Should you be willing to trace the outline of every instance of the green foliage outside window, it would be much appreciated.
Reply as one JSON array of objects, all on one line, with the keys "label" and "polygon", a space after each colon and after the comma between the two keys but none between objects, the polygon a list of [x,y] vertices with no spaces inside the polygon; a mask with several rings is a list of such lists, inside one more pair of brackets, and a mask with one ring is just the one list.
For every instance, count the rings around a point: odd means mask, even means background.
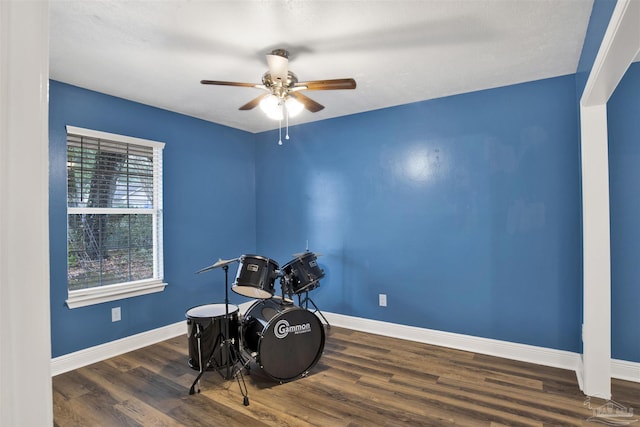
[{"label": "green foliage outside window", "polygon": [[153,149],[91,138],[68,136],[67,167],[68,189],[68,290],[87,288],[154,278],[154,222],[156,218],[154,208],[154,176]]}]

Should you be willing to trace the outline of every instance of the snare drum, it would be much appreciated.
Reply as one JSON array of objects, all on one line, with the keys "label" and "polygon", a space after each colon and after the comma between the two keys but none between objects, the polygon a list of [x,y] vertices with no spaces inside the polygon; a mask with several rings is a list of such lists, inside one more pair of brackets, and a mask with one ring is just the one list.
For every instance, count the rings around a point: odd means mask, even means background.
[{"label": "snare drum", "polygon": [[244,348],[253,356],[267,375],[280,382],[290,381],[306,375],[321,357],[325,341],[325,334],[323,326],[319,319],[311,312],[288,303],[283,304],[282,300],[273,298],[259,301],[253,304],[247,311],[244,318],[242,328]]},{"label": "snare drum", "polygon": [[[207,368],[211,370],[221,367],[232,366],[227,348],[220,345],[222,338],[221,334],[225,333],[224,319],[226,310],[224,304],[210,304],[193,307],[186,312],[188,331],[189,357],[188,365],[197,371],[212,358],[212,364]],[[229,332],[228,339],[232,340],[234,348],[239,351],[239,337],[238,306],[229,304]]]},{"label": "snare drum", "polygon": [[272,297],[275,293],[274,284],[275,279],[278,275],[279,264],[273,260],[268,258],[256,255],[241,255],[239,264],[235,281],[232,286],[232,290],[237,293],[246,297],[264,299]]},{"label": "snare drum", "polygon": [[324,276],[324,271],[319,268],[316,255],[312,252],[305,252],[305,253],[297,257],[283,266],[283,273],[290,285],[294,294],[298,294],[313,289],[318,285],[318,281]]}]

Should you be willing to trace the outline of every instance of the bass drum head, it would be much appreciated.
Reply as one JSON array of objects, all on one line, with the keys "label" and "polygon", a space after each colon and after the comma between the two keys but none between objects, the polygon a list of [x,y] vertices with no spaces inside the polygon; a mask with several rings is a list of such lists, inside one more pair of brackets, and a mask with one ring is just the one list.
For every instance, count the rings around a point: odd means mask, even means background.
[{"label": "bass drum head", "polygon": [[245,338],[249,338],[248,345],[255,346],[256,342],[250,338],[256,338],[256,334],[261,328],[257,345],[258,360],[265,373],[276,380],[283,382],[293,380],[306,374],[317,362],[320,358],[324,349],[325,337],[324,327],[316,315],[307,310],[293,306],[284,306],[273,300],[260,301],[251,308],[247,315],[254,317],[249,320],[245,334]]}]

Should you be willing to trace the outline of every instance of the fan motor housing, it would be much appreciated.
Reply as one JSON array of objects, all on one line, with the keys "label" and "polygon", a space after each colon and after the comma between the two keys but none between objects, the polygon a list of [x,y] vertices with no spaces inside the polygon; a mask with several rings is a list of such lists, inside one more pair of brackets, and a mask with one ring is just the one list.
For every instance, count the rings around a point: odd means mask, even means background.
[{"label": "fan motor housing", "polygon": [[290,89],[295,86],[298,81],[298,79],[294,72],[288,71],[287,81],[284,84],[279,80],[274,81],[271,76],[271,74],[268,70],[262,77],[262,82],[264,86],[272,90],[274,94],[278,95],[282,95]]}]

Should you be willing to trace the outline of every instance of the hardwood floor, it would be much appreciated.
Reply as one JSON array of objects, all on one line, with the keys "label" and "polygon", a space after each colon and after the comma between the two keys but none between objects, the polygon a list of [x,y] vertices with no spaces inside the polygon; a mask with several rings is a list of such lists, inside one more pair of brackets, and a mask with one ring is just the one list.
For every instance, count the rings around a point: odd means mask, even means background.
[{"label": "hardwood floor", "polygon": [[[206,372],[200,384],[201,394],[188,395],[188,389],[198,373],[187,366],[188,344],[186,335],[53,377],[54,422],[56,426],[441,426],[591,426],[599,425],[587,419],[594,414],[585,404],[585,396],[579,391],[574,372],[358,332],[341,328],[328,328],[323,356],[306,378],[278,385],[255,365],[246,377],[250,406],[244,406],[237,382],[224,380],[217,372]],[[614,380],[613,400],[638,412],[640,407],[640,384]],[[591,408],[602,405],[604,400],[591,399]]]}]

